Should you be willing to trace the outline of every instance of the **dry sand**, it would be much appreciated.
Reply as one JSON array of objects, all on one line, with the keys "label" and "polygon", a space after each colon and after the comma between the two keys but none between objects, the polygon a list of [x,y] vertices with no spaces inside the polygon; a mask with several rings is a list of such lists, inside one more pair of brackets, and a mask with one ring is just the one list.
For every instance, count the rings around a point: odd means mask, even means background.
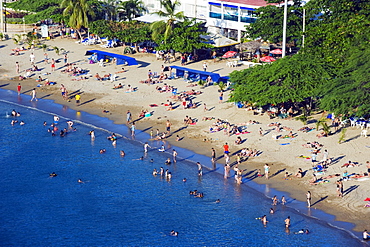
[{"label": "dry sand", "polygon": [[[344,182],[345,197],[341,198],[337,197],[335,182],[337,178],[331,178],[329,183],[317,185],[308,185],[312,175],[312,166],[310,161],[296,156],[303,155],[310,156],[310,149],[301,145],[308,142],[317,141],[324,145],[322,150],[327,149],[330,157],[336,160],[327,170],[324,176],[337,173],[341,174],[346,170],[351,173],[359,173],[367,171],[365,163],[369,159],[370,138],[359,137],[361,130],[354,127],[349,127],[346,136],[346,142],[338,144],[339,134],[318,139],[316,129],[306,134],[297,130],[303,126],[300,121],[290,120],[269,119],[267,115],[253,115],[253,112],[237,108],[231,103],[218,103],[218,86],[212,86],[200,89],[199,86],[191,87],[182,79],[164,81],[178,88],[179,92],[193,89],[203,91],[201,95],[196,96],[194,101],[202,105],[196,109],[182,109],[181,102],[177,102],[174,106],[179,106],[175,110],[167,111],[165,106],[160,105],[170,99],[170,93],[158,93],[155,89],[156,85],[147,85],[139,83],[140,80],[145,80],[149,69],[159,73],[163,61],[157,61],[154,54],[137,54],[133,55],[139,62],[140,66],[125,66],[126,72],[117,74],[117,81],[113,83],[109,81],[98,81],[91,77],[87,80],[79,81],[72,81],[72,77],[60,72],[63,66],[63,55],[57,56],[53,50],[47,51],[49,58],[59,59],[60,63],[56,64],[56,71],[51,73],[50,64],[44,64],[44,51],[40,49],[21,52],[20,56],[8,56],[12,49],[18,46],[11,40],[1,42],[0,53],[1,57],[0,78],[3,89],[15,90],[18,83],[22,83],[22,93],[29,94],[31,89],[37,85],[35,80],[40,74],[43,79],[47,78],[51,81],[56,81],[57,85],[37,88],[38,97],[53,99],[58,103],[65,105],[71,108],[85,111],[112,119],[118,124],[124,124],[126,120],[126,111],[130,109],[135,120],[142,108],[154,112],[153,116],[144,119],[137,122],[137,128],[165,131],[165,123],[167,119],[173,123],[172,131],[180,130],[175,134],[183,138],[179,143],[175,141],[175,135],[168,137],[169,143],[192,150],[197,153],[211,156],[211,147],[215,147],[219,157],[222,153],[222,145],[228,141],[232,154],[244,147],[260,150],[262,153],[257,157],[250,158],[239,166],[242,169],[247,169],[248,174],[254,173],[259,169],[263,170],[263,165],[268,162],[271,166],[271,174],[276,174],[268,180],[261,178],[253,179],[258,183],[266,183],[279,190],[290,192],[290,197],[304,201],[306,191],[311,190],[313,208],[322,209],[328,213],[336,215],[337,220],[356,223],[355,231],[361,231],[369,227],[368,218],[370,208],[364,208],[364,198],[370,197],[369,178],[353,179]],[[105,49],[97,45],[93,46],[77,45],[73,39],[58,39],[45,41],[50,47],[55,46],[66,49],[69,61],[84,69],[88,69],[92,75],[98,72],[101,76],[119,71],[123,66],[108,64],[104,67],[100,67],[96,64],[88,64],[87,59],[84,55],[86,50],[99,49],[121,54],[122,47]],[[219,118],[234,124],[255,120],[262,124],[248,125],[249,134],[240,135],[246,141],[241,145],[235,145],[236,136],[226,136],[223,131],[215,133],[209,133],[209,126],[215,121],[202,121],[203,116]],[[42,69],[29,79],[20,82],[15,71],[15,62],[19,61],[22,76],[26,69],[31,67],[29,58],[31,51],[35,54],[38,67]],[[297,133],[298,137],[293,139],[273,140],[272,135],[287,134],[288,132],[277,133],[273,128],[266,125],[276,121],[293,129],[293,133]],[[225,76],[235,69],[240,70],[247,67],[227,68],[225,62],[215,62],[208,60],[208,71],[220,73],[221,76]],[[69,102],[62,100],[60,89],[61,84],[65,85],[71,97],[78,91],[81,95],[81,105],[76,107],[74,99]],[[299,167],[308,173],[302,178],[294,178],[290,180],[283,180],[285,171],[295,174]],[[197,124],[184,128],[183,120],[186,115],[198,119]],[[350,168],[340,168],[349,160],[358,162],[361,166]],[[196,69],[202,69],[202,62],[196,62],[186,66]],[[128,84],[138,88],[137,92],[125,93]],[[124,89],[112,90],[113,84],[123,83]],[[202,103],[206,103],[209,111],[204,112]],[[158,104],[160,107],[150,108],[149,104]],[[264,135],[260,136],[258,132],[259,128],[263,129]],[[313,119],[321,118],[321,114],[317,113]],[[225,92],[224,99],[228,99],[229,92]],[[322,151],[316,159],[322,160]],[[180,65],[178,60],[170,65]],[[230,158],[232,162],[236,160],[235,155]],[[223,163],[225,158],[220,158],[218,162]],[[313,122],[308,127],[316,127]],[[103,109],[110,112],[103,114]],[[286,145],[279,144],[290,143]]]}]

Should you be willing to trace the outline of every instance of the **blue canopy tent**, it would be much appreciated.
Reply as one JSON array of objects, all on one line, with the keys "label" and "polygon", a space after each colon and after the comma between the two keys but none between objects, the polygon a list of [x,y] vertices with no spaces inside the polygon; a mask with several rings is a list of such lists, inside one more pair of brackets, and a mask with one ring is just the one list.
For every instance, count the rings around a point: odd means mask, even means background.
[{"label": "blue canopy tent", "polygon": [[218,82],[220,78],[220,75],[217,73],[207,72],[199,70],[196,70],[188,68],[177,66],[170,66],[171,68],[176,69],[176,76],[179,77],[184,77],[185,73],[185,70],[188,74],[188,79],[206,80],[208,77],[209,76],[211,77],[213,82]]},{"label": "blue canopy tent", "polygon": [[96,54],[98,62],[101,59],[105,59],[108,57],[116,58],[116,65],[126,64],[127,65],[138,65],[138,63],[135,58],[130,57],[118,54],[108,52],[97,50],[88,50],[85,55],[91,55]]}]

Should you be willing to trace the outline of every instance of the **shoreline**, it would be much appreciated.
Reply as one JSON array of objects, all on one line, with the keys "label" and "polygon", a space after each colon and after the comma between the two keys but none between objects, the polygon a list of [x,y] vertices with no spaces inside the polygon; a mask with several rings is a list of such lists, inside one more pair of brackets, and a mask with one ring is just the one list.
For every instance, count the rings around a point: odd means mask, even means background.
[{"label": "shoreline", "polygon": [[[285,195],[287,202],[286,207],[304,216],[318,221],[323,224],[327,224],[331,227],[345,232],[349,234],[354,238],[361,241],[359,233],[352,230],[353,224],[348,222],[339,222],[335,219],[335,215],[326,212],[320,209],[316,210],[316,207],[311,214],[303,211],[305,208],[305,203],[302,201],[298,201],[290,195],[292,193],[288,193],[273,187],[269,188],[270,183],[259,183],[251,179],[240,185],[235,184],[235,186],[242,186],[243,184],[266,198],[270,198],[274,195],[278,195],[279,199],[283,195]],[[40,111],[51,113],[51,115],[56,114],[66,119],[71,119],[75,121],[81,121],[82,124],[86,125],[91,125],[95,127],[111,133],[112,125],[115,127],[116,132],[128,141],[132,141],[143,144],[150,136],[149,134],[143,131],[145,136],[143,137],[141,132],[137,134],[141,136],[137,140],[136,138],[132,139],[129,132],[130,132],[129,127],[125,130],[128,134],[120,133],[118,129],[120,126],[109,118],[90,113],[90,112],[81,111],[81,109],[74,109],[70,107],[59,109],[54,112],[50,107],[46,106],[38,107],[34,105],[27,105],[23,100],[17,103],[11,100],[6,100],[2,99],[3,103],[18,104],[24,107],[30,107]],[[203,166],[207,169],[207,172],[216,172],[221,176],[220,179],[223,179],[223,168],[222,164],[218,163],[213,167],[207,163],[202,163],[206,160],[210,160],[210,157],[196,152],[188,148],[180,148],[180,151],[176,146],[168,145],[170,147],[166,151],[167,155],[171,157],[170,149],[175,148],[183,155],[186,154],[185,156],[189,155],[190,158],[178,157],[180,160],[193,163],[195,165],[197,161],[201,161]],[[98,118],[104,118],[103,122],[103,126],[93,123],[95,119],[101,122]],[[51,105],[58,105],[63,106],[51,99],[47,99],[48,101],[52,101]],[[76,120],[72,117],[83,119],[81,120]],[[233,176],[229,176],[228,179],[234,179]],[[0,96],[3,90],[5,89],[0,89]],[[162,142],[152,140],[151,143],[156,142]],[[84,120],[88,117],[89,121]],[[14,95],[17,93],[13,91]]]},{"label": "shoreline", "polygon": [[[57,85],[53,86],[37,88],[39,96],[55,100],[56,103],[65,105],[69,108],[77,110],[81,110],[92,114],[111,119],[115,124],[124,124],[126,118],[125,113],[129,108],[135,117],[144,106],[137,103],[150,103],[155,99],[146,99],[156,95],[145,92],[141,95],[141,88],[149,87],[153,90],[155,86],[149,86],[132,82],[132,85],[140,87],[139,92],[134,96],[138,99],[132,98],[128,99],[124,104],[112,96],[112,92],[105,93],[106,88],[111,88],[111,84],[108,81],[108,87],[100,88],[101,92],[94,91],[83,93],[82,98],[83,105],[79,106],[74,105],[74,99],[69,102],[63,101],[59,95],[59,89],[61,82],[74,91],[80,88],[84,89],[98,85],[91,79],[87,82],[82,81],[82,85],[69,85],[64,81],[65,77],[56,78]],[[347,208],[344,206],[349,204],[348,200],[352,200],[351,193],[347,194],[349,198],[342,203],[340,198],[335,198],[335,188],[331,181],[331,188],[324,188],[323,191],[316,191],[317,186],[323,187],[327,185],[317,185],[313,187],[307,184],[309,174],[303,179],[294,179],[290,181],[286,181],[282,179],[284,173],[278,173],[269,180],[258,178],[252,181],[259,183],[268,185],[280,191],[288,191],[291,197],[300,201],[305,201],[305,192],[310,189],[315,189],[313,196],[313,203],[319,201],[315,206],[315,208],[321,209],[336,216],[336,220],[354,223],[356,225],[352,231],[360,232],[367,227],[366,216],[366,212],[358,206],[360,202]],[[279,158],[295,151],[301,152],[296,148],[311,139],[300,132],[299,134],[304,137],[292,140],[288,146],[277,146],[267,134],[261,138],[252,138],[249,133],[246,142],[249,147],[262,149],[262,155],[242,163],[239,167],[242,169],[247,169],[247,172],[254,172],[258,169],[262,170],[264,163],[274,164],[271,169],[272,173],[276,173],[281,170],[286,169],[293,174],[297,168],[301,166],[306,168],[311,166],[310,162],[306,162],[301,160],[292,160],[299,165],[288,164],[286,157]],[[218,157],[222,152],[222,145],[225,141],[233,142],[235,136],[230,137],[223,135],[223,133],[210,134],[203,132],[207,124],[202,122],[199,118],[198,125],[188,127],[177,132],[181,137],[184,136],[184,140],[176,143],[174,135],[168,138],[169,143],[179,147],[191,150],[196,153],[209,157],[211,152],[211,147],[215,147]],[[244,120],[239,120],[238,115],[244,114],[244,111],[235,107],[228,103],[217,105],[217,93],[215,87],[208,87],[203,90],[204,94],[211,95],[214,99],[212,103],[207,102],[207,105],[213,106],[217,109],[207,112],[207,115],[223,115],[221,119],[229,119],[231,123],[244,122],[248,120],[244,118],[256,119],[264,125],[248,126],[252,133],[256,134],[259,126],[266,130],[266,123],[276,121],[270,120],[265,116],[253,116],[251,112],[247,112],[247,116],[243,116]],[[164,130],[165,119],[169,119],[173,124],[173,128],[175,131],[184,127],[178,116],[174,116],[173,112],[184,111],[181,109],[170,112],[164,110],[156,109],[155,115],[148,119],[137,121],[137,127],[148,132],[150,128]],[[4,80],[10,76],[4,77],[3,74],[3,82],[1,88],[16,91],[17,79],[13,80]],[[36,84],[32,78],[22,82],[22,91],[28,94],[30,89]],[[157,67],[162,64],[149,55],[138,54],[135,58],[142,60],[150,64],[150,61],[157,63]],[[189,114],[200,115],[206,114],[197,110],[185,110],[181,115]],[[265,142],[274,147],[270,148],[277,153],[283,152],[277,156],[263,148]],[[277,120],[284,124],[301,125],[297,121],[281,120]],[[329,152],[334,153],[330,148],[334,138],[328,137],[332,140],[325,143],[325,147],[329,147]],[[114,70],[119,70],[111,65],[106,67],[103,71]],[[368,185],[368,181],[362,181],[360,184],[362,189]],[[133,71],[140,70],[141,65],[139,68],[132,68],[128,67],[128,72]],[[147,69],[143,73],[136,75],[143,79]],[[231,145],[232,152],[237,151],[235,145]],[[350,135],[356,136],[355,131],[348,131]],[[214,67],[225,65],[217,62]],[[361,164],[365,162],[367,158],[360,160]],[[328,195],[330,199],[320,200]],[[361,197],[361,193],[356,191],[356,195]],[[109,110],[109,113],[103,113],[102,110]],[[178,83],[169,80],[170,84]],[[366,152],[362,152],[362,156],[366,156]],[[10,74],[10,69],[4,73]],[[81,47],[80,45],[73,44],[73,46]],[[190,64],[189,66],[198,66],[195,64]],[[163,95],[161,100],[165,102]],[[207,142],[201,141],[207,138]],[[232,162],[236,159],[232,156]],[[346,161],[342,159],[341,164]],[[347,187],[352,186],[350,182]],[[71,57],[76,51],[70,54]],[[2,75],[5,71],[0,71]],[[367,197],[364,193],[362,197]],[[343,152],[340,150],[339,155]],[[223,161],[222,157],[219,162]],[[114,92],[118,94],[118,90]]]}]

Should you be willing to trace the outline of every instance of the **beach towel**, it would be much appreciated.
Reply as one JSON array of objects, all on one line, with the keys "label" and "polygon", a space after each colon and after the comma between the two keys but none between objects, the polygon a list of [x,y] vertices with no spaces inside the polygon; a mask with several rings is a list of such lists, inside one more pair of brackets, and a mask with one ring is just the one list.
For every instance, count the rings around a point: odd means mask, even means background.
[{"label": "beach towel", "polygon": [[312,157],[308,156],[301,155],[296,158],[298,158],[311,159],[311,158]]},{"label": "beach towel", "polygon": [[190,123],[190,125],[196,125],[196,122],[192,122],[194,123]]},{"label": "beach towel", "polygon": [[247,131],[244,132],[234,134],[236,135],[245,134],[251,133]]},{"label": "beach towel", "polygon": [[282,144],[278,144],[281,145],[289,145],[291,143],[280,143]]}]

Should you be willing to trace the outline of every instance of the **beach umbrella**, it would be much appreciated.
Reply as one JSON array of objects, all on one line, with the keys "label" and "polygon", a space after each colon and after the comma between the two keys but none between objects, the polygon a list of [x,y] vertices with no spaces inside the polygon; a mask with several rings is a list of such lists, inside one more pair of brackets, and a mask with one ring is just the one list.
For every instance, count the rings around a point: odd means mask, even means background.
[{"label": "beach umbrella", "polygon": [[225,53],[222,57],[223,58],[230,58],[236,55],[238,53],[234,51],[229,51]]},{"label": "beach umbrella", "polygon": [[367,198],[363,201],[370,201],[370,198]]},{"label": "beach umbrella", "polygon": [[260,60],[263,62],[271,62],[276,61],[276,59],[270,56],[264,56],[266,57],[262,57]]},{"label": "beach umbrella", "polygon": [[270,51],[271,54],[276,54],[274,55],[278,54],[282,54],[282,50],[280,49],[275,49]]}]

